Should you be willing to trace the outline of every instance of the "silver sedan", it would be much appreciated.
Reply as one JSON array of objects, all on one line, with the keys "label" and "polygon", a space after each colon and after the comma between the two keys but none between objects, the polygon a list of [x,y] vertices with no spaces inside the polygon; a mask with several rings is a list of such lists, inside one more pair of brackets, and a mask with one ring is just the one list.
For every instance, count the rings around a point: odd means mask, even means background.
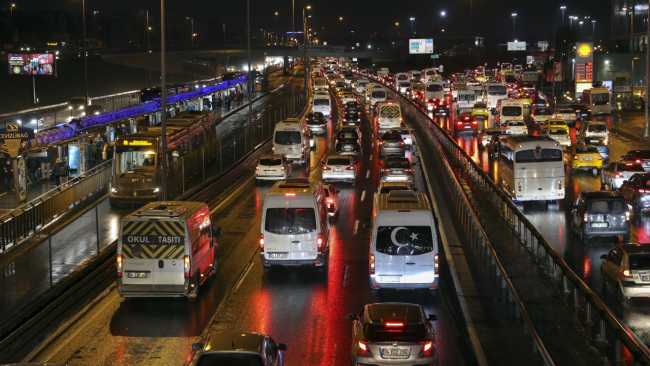
[{"label": "silver sedan", "polygon": [[624,181],[628,180],[633,175],[637,173],[644,173],[645,171],[642,165],[636,162],[624,161],[611,162],[606,168],[601,169],[601,186],[606,187],[610,190],[616,190],[620,188]]}]

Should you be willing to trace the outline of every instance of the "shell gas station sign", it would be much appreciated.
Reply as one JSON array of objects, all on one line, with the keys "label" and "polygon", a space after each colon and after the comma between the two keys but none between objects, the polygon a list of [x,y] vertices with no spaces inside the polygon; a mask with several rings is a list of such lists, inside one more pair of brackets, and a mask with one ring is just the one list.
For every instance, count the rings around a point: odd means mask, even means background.
[{"label": "shell gas station sign", "polygon": [[576,98],[581,95],[583,90],[591,87],[593,80],[593,42],[578,42],[575,46],[575,72],[574,77],[576,85]]}]

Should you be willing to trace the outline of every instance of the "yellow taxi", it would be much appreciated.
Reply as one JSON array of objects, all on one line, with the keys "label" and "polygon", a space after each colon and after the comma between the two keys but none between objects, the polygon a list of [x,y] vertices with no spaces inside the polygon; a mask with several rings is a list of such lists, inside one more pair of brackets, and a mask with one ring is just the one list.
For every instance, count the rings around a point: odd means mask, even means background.
[{"label": "yellow taxi", "polygon": [[477,119],[489,119],[489,112],[486,104],[481,102],[477,102],[479,103],[475,103],[472,109],[472,116],[476,118]]},{"label": "yellow taxi", "polygon": [[551,118],[543,123],[540,127],[540,130],[542,133],[546,130],[553,129],[565,129],[568,135],[569,133],[570,135],[570,131],[569,127],[563,119]]},{"label": "yellow taxi", "polygon": [[570,171],[574,172],[577,170],[592,170],[593,175],[596,176],[602,167],[603,159],[595,145],[577,145],[575,146],[565,146],[563,149],[563,158],[565,166],[569,167]]},{"label": "yellow taxi", "polygon": [[529,94],[524,92],[520,92],[515,95],[515,99],[520,100],[521,100],[524,107],[530,108],[530,107],[532,104],[532,100]]}]

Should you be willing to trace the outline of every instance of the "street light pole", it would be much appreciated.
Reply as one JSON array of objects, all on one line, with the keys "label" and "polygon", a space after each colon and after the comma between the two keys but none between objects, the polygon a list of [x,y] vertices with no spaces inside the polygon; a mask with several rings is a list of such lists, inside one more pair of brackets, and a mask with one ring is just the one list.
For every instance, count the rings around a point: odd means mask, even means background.
[{"label": "street light pole", "polygon": [[[187,20],[190,20],[191,26],[191,48],[193,52],[194,50],[194,35],[195,37],[193,30],[193,18],[189,17],[186,17]],[[193,79],[193,88],[195,84],[195,65],[194,61],[190,58],[191,62],[192,60]]]},{"label": "street light pole", "polygon": [[592,20],[592,36],[593,42],[596,42],[595,33],[595,26],[596,20]]},{"label": "street light pole", "polygon": [[304,7],[303,10],[303,15],[304,47],[304,71],[303,69],[304,77],[304,83],[303,90],[306,90],[308,78],[307,79],[308,68],[308,59],[307,55],[308,33],[306,21],[305,10],[311,9],[311,6],[307,5],[309,6]]},{"label": "street light pole", "polygon": [[151,52],[150,35],[151,27],[149,26],[149,22],[148,11],[147,9],[146,15],[146,19],[147,25],[146,23],[147,31],[147,51],[149,55],[149,88],[151,88],[151,81],[152,83],[151,76],[152,73],[151,68],[152,67]]},{"label": "street light pole", "polygon": [[[94,11],[93,14],[93,36],[96,40],[97,39],[96,32],[96,14],[100,11]],[[147,13],[148,15],[148,12]]]},{"label": "street light pole", "polygon": [[292,91],[292,100],[291,104],[292,108],[292,116],[295,111],[295,76],[295,57],[294,46],[296,37],[295,36],[295,0],[292,0],[292,34],[293,38],[292,45],[292,65],[291,69]]},{"label": "street light pole", "polygon": [[85,4],[85,0],[82,0],[83,23],[83,42],[84,62],[84,66],[85,88],[85,104],[84,109],[88,104],[89,97],[88,88],[88,83],[87,60],[87,51],[86,28],[86,21]]},{"label": "street light pole", "polygon": [[512,16],[511,14],[513,21],[513,40],[516,39],[515,30],[515,22],[517,14],[518,13],[512,13]]},{"label": "street light pole", "polygon": [[412,37],[414,37],[414,22],[415,18],[413,17],[411,17],[410,20],[412,24]]},{"label": "street light pole", "polygon": [[248,103],[248,110],[250,131],[251,151],[254,146],[254,135],[255,137],[254,124],[252,118],[252,80],[251,57],[251,53],[250,40],[251,36],[250,27],[250,0],[247,0],[247,37],[248,65],[248,81],[247,85]]},{"label": "street light pole", "polygon": [[167,110],[166,109],[166,59],[165,54],[166,50],[165,45],[165,15],[164,0],[161,0],[161,82],[162,86],[161,91],[161,121],[163,142],[162,143],[162,178],[161,176],[162,185],[161,200],[164,201],[167,199],[167,162],[166,117]]},{"label": "street light pole", "polygon": [[13,13],[13,8],[16,6],[13,2],[10,6],[10,10],[11,26],[11,30],[12,44],[14,41],[14,30]]},{"label": "street light pole", "polygon": [[564,15],[566,7],[567,6],[561,6],[560,8],[562,12],[562,27],[566,26],[565,25],[565,19]]},{"label": "street light pole", "polygon": [[579,22],[580,28],[580,38],[583,38],[583,33],[582,35],[583,29],[583,21],[581,21]]},{"label": "street light pole", "polygon": [[[645,120],[644,137],[650,137],[649,130],[649,116],[648,97],[649,93],[648,92],[648,85],[650,73],[650,47],[646,46],[646,64],[645,85],[646,89],[644,97],[645,97]],[[650,11],[648,14],[647,40],[650,39]]]}]

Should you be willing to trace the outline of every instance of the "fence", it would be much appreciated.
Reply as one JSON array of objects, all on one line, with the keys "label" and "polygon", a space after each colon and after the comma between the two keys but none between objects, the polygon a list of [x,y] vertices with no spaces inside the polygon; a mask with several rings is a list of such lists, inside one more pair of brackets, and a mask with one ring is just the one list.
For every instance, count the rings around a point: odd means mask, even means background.
[{"label": "fence", "polygon": [[49,191],[37,198],[7,213],[0,218],[0,244],[2,252],[17,245],[19,241],[27,238],[35,233],[45,225],[100,189],[110,182],[112,161],[110,160],[94,168],[82,175],[71,180],[64,184]]},{"label": "fence", "polygon": [[[626,325],[622,324],[616,316],[567,264],[511,200],[470,157],[455,141],[452,136],[407,99],[391,89],[394,98],[401,100],[428,129],[440,151],[446,150],[456,163],[464,169],[467,175],[492,203],[503,220],[511,227],[516,238],[533,255],[549,277],[555,279],[560,277],[564,293],[573,293],[567,297],[574,312],[574,316],[584,325],[593,341],[611,338],[613,342],[600,342],[601,350],[608,354],[612,354],[615,362],[620,365],[622,358],[622,346],[626,348],[633,364],[650,365],[650,351]],[[458,201],[462,203],[466,222],[471,224],[474,231],[475,242],[488,246],[496,263],[498,259],[488,242],[473,209],[467,203],[467,199],[461,192],[454,194],[463,196]],[[502,267],[498,266],[502,278],[523,315],[529,329],[535,330],[525,314],[525,306],[519,299],[516,291]],[[544,354],[541,339],[535,339],[536,346]],[[552,360],[545,358],[546,365],[553,365]],[[597,322],[597,327],[591,326]]]}]

